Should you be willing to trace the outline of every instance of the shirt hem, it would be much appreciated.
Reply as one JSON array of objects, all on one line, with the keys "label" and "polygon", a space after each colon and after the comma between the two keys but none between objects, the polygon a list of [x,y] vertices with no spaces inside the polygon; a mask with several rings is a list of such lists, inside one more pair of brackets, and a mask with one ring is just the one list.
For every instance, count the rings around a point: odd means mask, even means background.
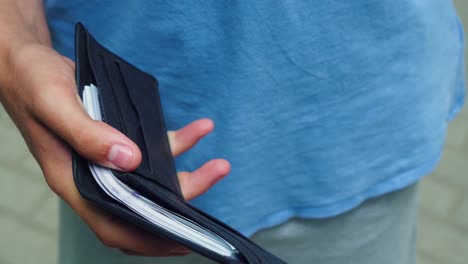
[{"label": "shirt hem", "polygon": [[[443,148],[441,148],[436,156],[422,166],[377,184],[353,197],[345,199],[330,205],[315,207],[293,207],[278,211],[247,227],[238,230],[246,236],[251,236],[258,231],[279,225],[294,217],[303,218],[310,218],[321,219],[336,216],[351,210],[357,207],[365,201],[372,198],[376,197],[405,188],[415,183],[435,169],[439,162],[442,156]],[[447,119],[447,123],[451,121],[461,110],[465,101],[465,94],[463,93],[458,99],[456,104],[450,112]]]}]

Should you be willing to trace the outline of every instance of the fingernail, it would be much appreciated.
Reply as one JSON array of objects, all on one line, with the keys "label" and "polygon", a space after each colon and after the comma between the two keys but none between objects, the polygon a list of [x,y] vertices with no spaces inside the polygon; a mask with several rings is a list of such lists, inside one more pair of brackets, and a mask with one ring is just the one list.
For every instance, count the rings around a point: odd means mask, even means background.
[{"label": "fingernail", "polygon": [[118,144],[114,144],[111,148],[108,154],[108,159],[112,164],[118,168],[123,170],[127,170],[131,167],[133,159],[133,151],[130,147]]}]

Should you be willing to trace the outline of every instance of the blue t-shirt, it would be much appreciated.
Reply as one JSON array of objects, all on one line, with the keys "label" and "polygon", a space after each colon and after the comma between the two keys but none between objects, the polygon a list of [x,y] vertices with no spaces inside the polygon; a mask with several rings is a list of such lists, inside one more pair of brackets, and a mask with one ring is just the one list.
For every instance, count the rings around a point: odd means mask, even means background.
[{"label": "blue t-shirt", "polygon": [[48,17],[55,48],[66,56],[73,57],[73,38],[74,24],[81,20],[102,44],[129,61],[158,78],[168,128],[176,129],[198,118],[208,117],[214,120],[217,129],[193,149],[176,160],[179,170],[193,170],[211,158],[224,157],[232,163],[232,173],[202,196],[192,203],[248,235],[260,229],[278,224],[292,217],[322,218],[340,214],[355,207],[366,199],[408,186],[426,174],[436,165],[441,153],[448,121],[461,107],[464,96],[463,36],[461,26],[451,0],[416,1],[407,0],[299,1],[205,1],[196,4],[192,1],[107,1],[49,0],[47,4]]}]

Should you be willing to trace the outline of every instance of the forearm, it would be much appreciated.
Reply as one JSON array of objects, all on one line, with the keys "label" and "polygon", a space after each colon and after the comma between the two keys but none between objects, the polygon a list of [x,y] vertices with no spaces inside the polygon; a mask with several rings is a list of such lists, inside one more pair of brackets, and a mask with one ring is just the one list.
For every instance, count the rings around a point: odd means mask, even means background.
[{"label": "forearm", "polygon": [[29,44],[39,44],[47,46],[51,46],[51,42],[44,11],[43,2],[42,0],[0,0],[0,89],[2,89],[5,84],[5,78],[11,79],[8,70],[12,66],[9,65],[11,53],[20,51],[22,46]]},{"label": "forearm", "polygon": [[0,0],[0,45],[5,46],[4,43],[22,41],[36,41],[46,45],[50,45],[50,38],[45,16],[42,0]]}]

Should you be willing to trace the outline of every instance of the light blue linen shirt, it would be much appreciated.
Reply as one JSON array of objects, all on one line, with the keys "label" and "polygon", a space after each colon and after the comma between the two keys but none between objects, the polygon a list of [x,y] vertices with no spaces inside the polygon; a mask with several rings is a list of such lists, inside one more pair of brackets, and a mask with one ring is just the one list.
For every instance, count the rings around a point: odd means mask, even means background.
[{"label": "light blue linen shirt", "polygon": [[451,1],[445,0],[368,0],[226,1],[130,1],[118,0],[108,1],[48,0],[47,13],[55,48],[68,57],[73,57],[73,31],[75,22],[82,21],[101,43],[124,58],[158,78],[168,127],[174,130],[198,118],[209,117],[216,123],[216,130],[191,151],[177,159],[178,170],[193,170],[211,158],[224,157],[232,163],[231,175],[192,203],[249,236],[259,229],[279,224],[292,217],[322,218],[340,214],[357,206],[366,199],[400,189],[416,181],[433,169],[440,157],[448,121],[461,107],[464,96],[463,36],[461,26]]}]

